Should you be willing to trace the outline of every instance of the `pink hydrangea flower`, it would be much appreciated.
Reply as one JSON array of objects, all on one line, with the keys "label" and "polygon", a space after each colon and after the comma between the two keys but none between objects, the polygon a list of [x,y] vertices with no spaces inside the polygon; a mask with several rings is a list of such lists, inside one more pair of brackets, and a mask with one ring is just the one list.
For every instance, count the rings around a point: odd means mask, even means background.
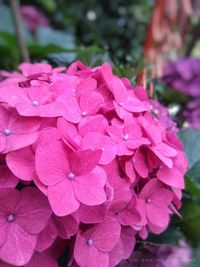
[{"label": "pink hydrangea flower", "polygon": [[11,264],[16,265],[24,265],[29,261],[33,254],[36,244],[37,238],[37,234],[41,232],[44,228],[49,219],[51,214],[51,210],[49,206],[48,202],[45,196],[44,196],[35,189],[31,188],[26,188],[19,192],[15,189],[1,189],[0,204],[0,225],[1,223],[0,232],[0,258],[5,261]]},{"label": "pink hydrangea flower", "polygon": [[47,195],[53,210],[59,216],[65,216],[75,211],[79,208],[80,202],[87,205],[95,205],[103,203],[107,198],[103,189],[106,181],[106,175],[102,168],[97,166],[101,156],[101,150],[92,151],[90,150],[85,150],[69,153],[61,142],[57,141],[48,144],[44,146],[38,146],[36,153],[36,170],[41,181],[48,186]]},{"label": "pink hydrangea flower", "polygon": [[0,119],[0,153],[4,153],[4,154],[9,152],[15,150],[28,146],[34,143],[37,139],[38,135],[38,131],[37,131],[40,125],[40,121],[36,118],[32,118],[28,119],[21,117],[14,111],[10,111],[1,106],[0,107],[1,116]]},{"label": "pink hydrangea flower", "polygon": [[166,229],[173,214],[179,215],[178,210],[181,206],[182,191],[184,187],[184,174],[187,168],[187,162],[182,145],[174,131],[161,120],[155,119],[146,91],[141,87],[134,87],[127,79],[116,76],[108,63],[94,68],[85,66],[82,62],[77,61],[67,68],[54,68],[50,65],[41,63],[22,63],[19,67],[20,72],[2,73],[2,80],[0,84],[0,229],[0,265],[32,267],[40,266],[57,267],[58,259],[68,248],[71,258],[67,265],[75,267],[115,267],[124,259],[130,258],[138,236],[146,240],[150,232],[158,234]]}]

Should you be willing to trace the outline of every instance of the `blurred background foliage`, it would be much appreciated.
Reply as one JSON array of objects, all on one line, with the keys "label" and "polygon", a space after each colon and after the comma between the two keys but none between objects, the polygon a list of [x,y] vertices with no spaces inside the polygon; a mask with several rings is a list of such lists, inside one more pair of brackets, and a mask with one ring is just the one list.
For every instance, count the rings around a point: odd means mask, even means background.
[{"label": "blurred background foliage", "polygon": [[[40,0],[30,1],[26,0],[21,2],[22,5],[33,5],[41,10],[49,20],[49,27],[38,27],[32,35],[24,23],[23,28],[24,37],[28,46],[32,61],[45,59],[50,61],[55,64],[60,65],[68,64],[78,58],[87,64],[94,65],[99,64],[106,60],[111,62],[118,67],[118,72],[121,73],[125,65],[128,69],[137,68],[140,61],[140,69],[142,66],[143,44],[144,42],[146,29],[150,18],[154,0],[138,0],[134,1],[128,0],[118,0],[114,1],[102,0],[69,1],[61,0],[56,1],[52,0],[38,1]],[[0,28],[0,36],[1,58],[0,67],[8,69],[16,68],[20,60],[16,40],[14,36],[14,27],[9,6],[6,1],[2,1],[0,8],[0,15],[1,19]]]}]

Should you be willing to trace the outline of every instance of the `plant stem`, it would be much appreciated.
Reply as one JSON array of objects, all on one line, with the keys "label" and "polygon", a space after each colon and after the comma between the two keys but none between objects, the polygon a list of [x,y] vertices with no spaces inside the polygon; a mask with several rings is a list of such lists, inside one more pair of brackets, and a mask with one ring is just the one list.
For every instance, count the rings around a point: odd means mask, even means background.
[{"label": "plant stem", "polygon": [[11,8],[13,16],[14,23],[16,32],[16,36],[19,48],[21,59],[23,61],[29,62],[30,61],[29,54],[27,46],[23,37],[22,26],[21,28],[22,23],[22,19],[20,11],[20,1],[18,0],[9,0],[9,1]]}]

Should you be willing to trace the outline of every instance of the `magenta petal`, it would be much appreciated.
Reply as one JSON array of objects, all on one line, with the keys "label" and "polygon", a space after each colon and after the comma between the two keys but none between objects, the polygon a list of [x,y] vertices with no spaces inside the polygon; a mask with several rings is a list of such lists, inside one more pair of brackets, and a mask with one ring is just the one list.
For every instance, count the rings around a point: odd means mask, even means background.
[{"label": "magenta petal", "polygon": [[19,180],[18,179],[15,175],[13,175],[6,165],[0,165],[0,188],[15,188],[15,187],[18,183]]},{"label": "magenta petal", "polygon": [[57,261],[52,257],[51,257],[44,252],[44,253],[35,252],[33,255],[33,257],[31,259],[24,267],[40,267],[38,266],[47,267],[58,267]]},{"label": "magenta petal", "polygon": [[52,211],[48,202],[47,197],[42,194],[39,190],[31,187],[26,187],[20,191],[20,198],[15,210],[17,216],[16,220],[19,225],[20,225],[22,229],[31,234],[37,234],[41,232],[45,227],[51,215]]},{"label": "magenta petal", "polygon": [[53,185],[66,179],[67,179],[67,174],[69,171],[69,167],[67,158],[68,156],[67,152],[64,147],[63,143],[59,141],[55,141],[47,144],[41,145],[38,146],[36,150],[36,171],[42,183],[46,185]]},{"label": "magenta petal", "polygon": [[84,136],[82,145],[84,149],[101,149],[102,151],[101,159],[100,159],[99,163],[103,165],[108,164],[115,158],[117,151],[117,147],[115,143],[110,137],[103,135],[99,133],[93,132],[89,132]]},{"label": "magenta petal", "polygon": [[108,125],[108,123],[105,117],[101,115],[98,115],[94,116],[89,116],[82,119],[78,126],[79,132],[79,133],[81,136],[85,136],[88,132],[94,132],[105,133],[105,131]]},{"label": "magenta petal", "polygon": [[161,144],[156,145],[156,149],[163,155],[167,157],[173,157],[177,155],[177,150],[170,146],[164,143],[159,143]]},{"label": "magenta petal", "polygon": [[102,151],[100,150],[80,150],[78,151],[72,152],[69,157],[70,167],[71,172],[78,176],[86,174],[92,171],[96,166],[98,164],[101,157]]},{"label": "magenta petal", "polygon": [[99,223],[103,221],[105,216],[106,208],[104,205],[102,205],[88,206],[81,204],[79,209],[78,212],[78,216],[80,221],[86,224],[97,223]]},{"label": "magenta petal", "polygon": [[37,237],[37,242],[35,250],[39,252],[45,251],[47,249],[52,245],[56,238],[57,238],[58,234],[57,227],[51,217],[47,224],[45,228],[44,228],[42,232],[41,231]]},{"label": "magenta petal", "polygon": [[[18,134],[20,135],[15,134],[11,134],[11,135],[7,137],[7,143],[6,148],[3,152],[4,154],[9,152],[12,151],[31,145],[37,140],[39,132],[33,132],[33,133],[25,134]],[[25,125],[24,127],[26,127]]]},{"label": "magenta petal", "polygon": [[139,150],[134,156],[132,160],[133,164],[135,168],[135,169],[139,175],[143,178],[146,178],[148,175],[148,171],[149,173],[148,167],[144,153],[141,153],[143,152]]},{"label": "magenta petal", "polygon": [[147,206],[147,217],[148,219],[151,223],[160,227],[166,227],[169,223],[169,214],[167,208],[166,209],[157,207],[156,205],[152,204],[148,205]]},{"label": "magenta petal", "polygon": [[26,147],[28,148],[23,148],[19,150],[10,152],[7,156],[6,159],[7,164],[10,169],[16,176],[22,180],[26,181],[30,181],[34,179],[36,175],[35,168],[35,156],[33,151],[31,147]]},{"label": "magenta petal", "polygon": [[118,263],[123,259],[128,259],[133,251],[136,242],[135,238],[135,234],[134,230],[130,227],[123,227],[121,233],[120,238],[117,244],[114,248],[109,254],[109,266],[117,266]]},{"label": "magenta petal", "polygon": [[173,187],[174,187],[178,188],[183,189],[185,188],[184,179],[183,175],[178,169],[174,168],[171,169],[165,166],[161,166],[163,167],[157,172],[157,176],[159,180],[160,180],[164,183]]},{"label": "magenta petal", "polygon": [[96,114],[99,110],[103,101],[101,94],[94,92],[93,93],[85,94],[80,97],[80,106],[82,113],[83,114],[88,115],[92,115]]},{"label": "magenta petal", "polygon": [[95,226],[92,229],[88,230],[92,233],[91,238],[93,241],[94,246],[98,249],[103,252],[110,252],[115,246],[119,240],[120,236],[121,228],[120,224],[114,219],[110,217],[106,217],[108,218],[105,218],[105,221]]},{"label": "magenta petal", "polygon": [[106,200],[106,195],[104,190],[103,187],[105,184],[105,178],[102,177],[104,176],[98,176],[99,173],[95,170],[84,176],[77,176],[72,182],[74,191],[77,199],[82,203],[89,206],[98,205],[104,203]]},{"label": "magenta petal", "polygon": [[80,121],[81,117],[81,111],[76,98],[74,97],[66,97],[62,96],[57,99],[57,102],[63,104],[64,108],[63,109],[63,117],[68,121],[74,123],[78,123]]},{"label": "magenta petal", "polygon": [[78,233],[76,240],[74,250],[74,256],[76,261],[80,266],[89,267],[93,266],[94,267],[108,267],[109,263],[109,258],[108,254],[104,253],[100,251],[96,248],[94,246],[90,246],[87,244],[87,240],[79,234]]},{"label": "magenta petal", "polygon": [[78,232],[79,226],[76,220],[73,216],[69,215],[68,216],[60,217],[54,216],[54,220],[58,230],[58,234],[61,238],[65,239],[69,239],[73,236]]},{"label": "magenta petal", "polygon": [[49,187],[47,191],[49,201],[52,208],[54,212],[57,216],[65,216],[70,214],[77,210],[79,207],[79,203],[75,197],[71,182],[66,179],[62,182],[55,184],[57,185],[49,186]]},{"label": "magenta petal", "polygon": [[10,264],[16,265],[18,266],[25,265],[31,258],[33,254],[36,244],[37,237],[35,235],[31,235],[24,231],[18,224],[14,223],[12,223],[9,228],[6,241],[3,246],[0,247],[0,258]]}]

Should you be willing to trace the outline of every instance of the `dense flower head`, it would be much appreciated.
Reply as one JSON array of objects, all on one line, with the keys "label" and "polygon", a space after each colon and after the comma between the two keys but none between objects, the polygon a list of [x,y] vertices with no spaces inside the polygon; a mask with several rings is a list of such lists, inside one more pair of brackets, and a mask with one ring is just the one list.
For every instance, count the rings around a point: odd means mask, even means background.
[{"label": "dense flower head", "polygon": [[147,239],[149,232],[159,234],[167,228],[171,217],[181,206],[181,197],[184,186],[184,174],[187,168],[187,162],[182,146],[173,129],[152,113],[152,105],[144,89],[140,87],[133,87],[126,78],[121,78],[113,74],[111,66],[107,63],[94,68],[87,67],[79,60],[67,68],[53,68],[47,64],[40,63],[34,64],[24,63],[19,66],[20,72],[4,73],[4,78],[0,84],[0,193],[0,259],[7,266],[18,266],[35,267],[38,262],[51,267],[57,266],[57,260],[66,247],[70,247],[71,266],[90,267],[113,267],[118,265],[121,260],[129,258],[133,251],[137,237]]}]

